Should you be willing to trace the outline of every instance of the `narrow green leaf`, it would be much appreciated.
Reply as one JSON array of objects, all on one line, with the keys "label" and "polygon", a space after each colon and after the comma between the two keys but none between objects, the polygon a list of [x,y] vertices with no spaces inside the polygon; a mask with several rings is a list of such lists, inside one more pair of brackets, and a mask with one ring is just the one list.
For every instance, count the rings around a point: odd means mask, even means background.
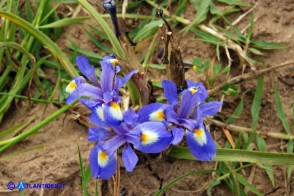
[{"label": "narrow green leaf", "polygon": [[26,0],[25,3],[26,17],[26,19],[30,22],[32,22],[33,18],[33,13],[30,0]]},{"label": "narrow green leaf", "polygon": [[193,40],[209,43],[216,45],[224,46],[225,45],[223,41],[216,37],[199,29],[193,28],[190,30],[202,38],[200,39],[193,39]]},{"label": "narrow green leaf", "polygon": [[100,38],[105,40],[109,40],[108,37],[104,32],[100,31],[99,30],[99,29],[91,25],[87,25],[93,32],[97,34]]},{"label": "narrow green leaf", "polygon": [[182,30],[185,32],[189,31],[193,26],[196,26],[202,22],[207,18],[207,13],[208,15],[209,8],[211,1],[212,0],[207,0],[203,1],[204,0],[200,1],[199,7],[198,5],[196,8],[197,11],[195,19],[193,20],[191,24],[190,24],[186,27]]},{"label": "narrow green leaf", "polygon": [[34,37],[44,44],[53,55],[54,57],[58,59],[60,63],[64,66],[68,73],[73,77],[78,76],[78,73],[67,57],[62,51],[49,37],[29,23],[23,19],[13,14],[1,11],[0,12],[0,16],[4,17],[5,18],[31,33]]},{"label": "narrow green leaf", "polygon": [[185,4],[187,4],[187,0],[180,0],[176,11],[175,14],[178,15],[179,15],[183,12],[184,12],[185,9],[187,5]]},{"label": "narrow green leaf", "polygon": [[[287,152],[289,153],[293,153],[294,146],[293,142],[294,144],[293,140],[290,140],[287,145]],[[291,179],[292,169],[293,171],[293,166],[288,166],[287,169],[287,177],[289,181]]]},{"label": "narrow green leaf", "polygon": [[249,48],[249,51],[254,54],[257,55],[262,56],[266,55],[264,53],[259,50],[255,48],[251,48],[253,47]]},{"label": "narrow green leaf", "polygon": [[67,26],[79,23],[86,20],[90,19],[90,17],[77,17],[75,18],[66,18],[56,21],[52,22],[52,23],[40,26],[39,28],[58,28]]},{"label": "narrow green leaf", "polygon": [[[268,176],[271,182],[273,187],[275,186],[275,180],[274,173],[272,165],[268,164],[257,164],[257,166],[258,166],[263,169],[264,169]],[[291,167],[290,165],[289,167]]]},{"label": "narrow green leaf", "polygon": [[246,38],[238,28],[232,24],[232,23],[227,17],[223,16],[223,20],[227,23],[234,32],[235,33],[233,33],[225,28],[218,27],[220,28],[218,29],[222,29],[221,30],[226,36],[232,40],[236,41],[245,42],[246,42]]},{"label": "narrow green leaf", "polygon": [[25,54],[28,58],[32,64],[35,64],[35,59],[33,55],[31,54],[25,49],[20,45],[14,42],[0,42],[0,48],[5,47],[9,48],[13,48]]},{"label": "narrow green leaf", "polygon": [[216,22],[217,21],[222,18],[222,17],[233,13],[236,12],[240,11],[240,9],[235,7],[231,7],[223,11],[221,11],[217,10],[214,4],[212,3],[211,2],[210,9],[211,14],[216,15],[216,16],[211,19],[210,22],[210,23],[215,24]]},{"label": "narrow green leaf", "polygon": [[2,141],[0,142],[5,142],[6,144],[0,147],[0,152],[2,152],[6,150],[8,148],[21,141],[31,135],[38,131],[39,129],[53,120],[73,106],[73,105],[77,103],[75,101],[74,103],[66,105],[61,108],[43,120],[26,131],[6,141]]},{"label": "narrow green leaf", "polygon": [[99,41],[92,33],[85,29],[84,30],[84,31],[96,46],[103,51],[108,54],[111,54],[112,53],[111,49],[99,42]]},{"label": "narrow green leaf", "polygon": [[5,136],[13,132],[17,129],[23,125],[21,124],[18,124],[14,125],[11,127],[5,130],[1,130],[0,133],[0,138]]},{"label": "narrow green leaf", "polygon": [[95,183],[95,196],[98,196],[99,195],[98,190],[98,183],[97,182],[98,180],[96,178]]},{"label": "narrow green leaf", "polygon": [[143,28],[139,30],[134,38],[134,41],[140,41],[150,36],[156,32],[159,26],[159,25],[163,24],[163,22],[160,18],[159,20],[152,21],[147,24],[143,26]]},{"label": "narrow green leaf", "polygon": [[172,186],[177,182],[187,177],[192,175],[203,174],[211,173],[215,171],[216,170],[200,170],[198,171],[194,171],[183,175],[174,179],[166,185],[161,189],[154,194],[155,196],[159,196],[163,194],[162,193]]},{"label": "narrow green leaf", "polygon": [[252,124],[252,129],[255,130],[256,130],[257,124],[259,117],[259,113],[261,108],[261,104],[263,92],[263,87],[264,79],[261,75],[261,77],[259,77],[258,82],[256,89],[255,94],[251,108]]},{"label": "narrow green leaf", "polygon": [[141,96],[139,92],[134,83],[131,80],[127,82],[127,86],[130,92],[130,97],[133,105],[140,105]]},{"label": "narrow green leaf", "polygon": [[0,161],[1,163],[1,161],[10,160],[16,157],[18,157],[26,153],[32,153],[32,151],[36,150],[40,150],[45,148],[45,144],[41,144],[41,145],[34,146],[26,149],[14,152],[11,154],[3,156],[1,156]]},{"label": "narrow green leaf", "polygon": [[212,196],[212,193],[211,192],[213,187],[214,187],[220,184],[222,182],[218,181],[220,180],[214,179],[209,183],[207,190],[207,194],[208,196]]},{"label": "narrow green leaf", "polygon": [[253,31],[254,23],[254,17],[252,14],[251,19],[251,20],[250,24],[246,38],[246,45],[247,47],[250,43]]},{"label": "narrow green leaf", "polygon": [[85,174],[85,171],[83,166],[83,162],[79,146],[77,143],[78,149],[78,154],[79,160],[80,170],[82,181],[82,186],[83,194],[84,196],[88,196],[89,194],[87,190],[87,186],[86,179],[87,178]]},{"label": "narrow green leaf", "polygon": [[240,1],[234,0],[218,0],[219,2],[224,3],[229,5],[240,6],[250,6],[250,4]]},{"label": "narrow green leaf", "polygon": [[266,152],[267,146],[266,148],[266,144],[264,140],[261,136],[256,136],[256,142],[259,150],[263,152]]},{"label": "narrow green leaf", "polygon": [[280,97],[276,84],[273,85],[274,91],[274,96],[277,109],[277,114],[287,134],[291,134],[291,131],[290,126],[283,111],[283,109]]},{"label": "narrow green leaf", "polygon": [[85,173],[85,178],[84,178],[86,186],[86,188],[89,183],[91,178],[91,174],[90,165],[88,165],[86,170]]},{"label": "narrow green leaf", "polygon": [[91,15],[101,27],[104,31],[108,37],[114,51],[115,55],[119,57],[120,58],[125,60],[126,58],[124,51],[115,35],[109,26],[103,18],[97,11],[94,7],[89,4],[87,0],[78,0],[78,1]]},{"label": "narrow green leaf", "polygon": [[278,43],[268,42],[256,40],[251,40],[251,45],[255,48],[257,48],[267,50],[278,49],[282,49],[287,47],[287,45]]},{"label": "narrow green leaf", "polygon": [[[294,154],[292,153],[280,153],[263,152],[246,150],[232,149],[217,149],[217,153],[215,157],[212,161],[238,162],[244,162],[255,163],[264,164],[264,163],[272,165],[294,165]],[[196,160],[196,158],[190,153],[189,148],[185,147],[173,147],[170,153],[169,154],[170,157],[181,159]]]},{"label": "narrow green leaf", "polygon": [[236,174],[238,181],[254,193],[259,196],[262,196],[262,193],[258,190],[250,183],[241,175],[240,174]]},{"label": "narrow green leaf", "polygon": [[[262,164],[264,165],[259,164],[259,166],[263,168],[266,172],[274,188],[274,175],[272,167],[272,165],[266,164]],[[258,149],[263,152],[266,152],[267,149],[265,139],[264,141],[263,137],[257,135],[256,137],[256,141]]]}]

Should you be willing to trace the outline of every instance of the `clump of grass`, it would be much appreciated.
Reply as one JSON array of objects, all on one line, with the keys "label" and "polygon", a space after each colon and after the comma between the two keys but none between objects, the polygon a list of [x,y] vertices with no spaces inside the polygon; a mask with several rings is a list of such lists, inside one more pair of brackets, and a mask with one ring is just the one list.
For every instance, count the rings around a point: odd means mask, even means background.
[{"label": "clump of grass", "polygon": [[[1,93],[0,106],[0,122],[2,121],[5,114],[10,107],[15,98],[27,100],[31,102],[48,103],[54,103],[62,106],[65,96],[60,96],[60,100],[54,100],[55,95],[60,89],[61,95],[64,90],[59,88],[62,86],[61,77],[66,78],[72,77],[78,75],[78,73],[73,65],[69,60],[60,47],[56,45],[55,40],[60,36],[60,30],[56,24],[63,26],[72,24],[80,21],[80,19],[75,20],[69,19],[65,19],[55,23],[59,18],[55,11],[62,4],[58,3],[55,7],[51,7],[53,0],[46,0],[36,4],[30,4],[30,1],[26,0],[24,8],[21,8],[18,1],[9,0],[2,4],[0,14],[2,21],[2,27],[0,33],[0,59],[1,65],[0,69],[3,73],[0,78],[1,83],[0,88]],[[3,134],[0,143],[0,151],[2,152],[11,146],[18,143],[35,132],[72,106],[66,105],[55,113],[39,122],[37,122],[33,128],[24,131],[26,126],[22,126],[17,129],[10,129],[1,133]],[[45,78],[47,77],[44,71],[48,67],[54,68],[57,75],[57,80],[55,84],[50,82]],[[51,25],[55,24],[56,29],[50,30],[39,26],[44,26]],[[26,90],[28,95],[21,95]],[[32,91],[32,85],[37,87]],[[39,51],[44,51],[45,55]]]}]

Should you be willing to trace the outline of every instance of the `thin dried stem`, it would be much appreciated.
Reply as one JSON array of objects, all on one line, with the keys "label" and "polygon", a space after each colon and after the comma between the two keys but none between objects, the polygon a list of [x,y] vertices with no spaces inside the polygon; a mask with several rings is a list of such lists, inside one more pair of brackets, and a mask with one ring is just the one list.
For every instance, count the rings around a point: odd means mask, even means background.
[{"label": "thin dried stem", "polygon": [[286,62],[279,65],[274,66],[257,71],[253,73],[252,72],[236,76],[236,77],[231,78],[225,82],[217,86],[210,90],[209,91],[209,95],[211,95],[217,92],[227,83],[228,83],[232,84],[237,83],[243,80],[258,76],[268,72],[294,64],[294,61],[290,61],[292,62]]},{"label": "thin dried stem", "polygon": [[[253,129],[245,127],[238,126],[230,124],[225,123],[217,120],[211,119],[207,119],[210,123],[216,126],[224,128],[230,131],[241,133],[250,133],[254,131]],[[292,140],[294,139],[294,135],[289,135],[281,133],[275,132],[270,132],[260,131],[256,130],[255,134],[261,135],[266,137],[270,137],[278,139],[288,140]]]},{"label": "thin dried stem", "polygon": [[202,24],[203,25],[198,25],[198,29],[199,28],[204,31],[218,38],[226,43],[226,47],[231,49],[237,52],[238,56],[244,59],[249,65],[252,71],[255,71],[256,69],[252,60],[247,56],[246,51],[243,50],[241,46],[237,44],[233,41],[231,40],[227,37],[221,32],[217,31],[217,30],[210,27]]},{"label": "thin dried stem", "polygon": [[[255,5],[246,12],[240,16],[233,22],[232,23],[233,27],[234,26],[237,24],[245,17],[254,10],[257,6],[259,2],[256,2]],[[228,27],[230,26],[226,27],[226,28],[230,28]]]}]

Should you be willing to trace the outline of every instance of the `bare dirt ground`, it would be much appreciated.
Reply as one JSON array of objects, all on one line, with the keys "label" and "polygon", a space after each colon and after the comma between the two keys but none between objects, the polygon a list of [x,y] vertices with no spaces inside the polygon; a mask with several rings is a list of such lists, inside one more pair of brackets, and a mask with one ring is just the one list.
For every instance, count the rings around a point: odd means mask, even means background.
[{"label": "bare dirt ground", "polygon": [[[4,155],[13,153],[39,145],[46,145],[43,149],[33,151],[19,155],[9,160],[0,162],[0,190],[6,190],[6,184],[11,181],[17,182],[21,181],[29,183],[65,183],[65,189],[45,190],[44,195],[81,195],[82,193],[79,169],[77,145],[79,145],[83,156],[84,164],[88,163],[88,157],[92,144],[87,142],[87,128],[73,119],[71,111],[63,114],[40,130],[36,134],[7,150]],[[288,48],[267,52],[265,57],[261,57],[257,59],[269,67],[294,60],[294,0],[261,0],[254,11],[254,15],[257,20],[255,24],[253,38],[262,40],[288,44]],[[158,157],[141,156],[139,163],[133,173],[127,173],[125,169],[121,169],[121,181],[122,195],[152,195],[163,186],[175,178],[192,171],[215,168],[215,162],[202,162],[172,159],[164,157],[156,161]],[[281,97],[284,111],[290,123],[294,90],[294,67],[290,66],[266,74],[265,79],[263,99],[258,129],[264,131],[285,132],[277,116],[273,93],[273,83],[277,84]],[[252,184],[265,195],[294,195],[294,174],[292,173],[291,181],[286,181],[286,167],[274,167],[275,186],[273,187],[267,176],[265,171],[256,167]],[[32,124],[47,116],[58,109],[55,105],[46,105],[33,104],[30,108],[27,103],[20,101],[17,106],[12,107],[0,126],[0,130],[4,130],[18,123],[25,122],[36,116]],[[182,180],[166,191],[166,195],[206,195],[207,184],[213,177],[205,174],[190,176]],[[190,39],[195,36],[189,33],[185,35],[178,35],[181,44],[184,61],[190,61],[194,58],[209,59],[215,55],[214,47],[206,44],[195,42]],[[81,48],[99,52],[83,32],[78,24],[65,29],[58,44],[68,46],[65,36],[70,36]],[[240,118],[235,124],[247,127],[251,126],[250,109],[254,93],[247,93],[245,97],[245,108]],[[269,151],[276,152],[283,152],[286,143],[277,139],[265,138]],[[230,114],[239,102],[241,97],[225,100],[223,114]],[[257,82],[256,77],[242,82],[238,86],[241,92],[255,88]],[[222,131],[216,127],[211,127],[211,133],[218,143],[223,146],[225,139]],[[213,195],[234,195],[224,183],[213,189]],[[187,78],[197,80],[205,80],[190,69],[187,73]],[[195,14],[192,8],[188,8],[183,16],[192,20]],[[241,28],[249,24],[251,19],[247,17],[237,26]],[[25,190],[25,194],[39,195],[41,190]],[[80,105],[72,109],[84,113],[86,112]],[[0,194],[19,195],[19,192],[0,192]],[[107,183],[105,181],[102,186],[105,195]],[[94,182],[92,181],[89,186],[93,188],[89,192],[94,191]],[[236,67],[236,73],[241,74],[241,68]],[[222,96],[215,94],[214,99],[218,100]],[[252,170],[246,170],[247,178]],[[252,4],[257,2],[252,0]],[[91,20],[91,24],[96,25]],[[142,7],[147,6],[143,3]]]}]

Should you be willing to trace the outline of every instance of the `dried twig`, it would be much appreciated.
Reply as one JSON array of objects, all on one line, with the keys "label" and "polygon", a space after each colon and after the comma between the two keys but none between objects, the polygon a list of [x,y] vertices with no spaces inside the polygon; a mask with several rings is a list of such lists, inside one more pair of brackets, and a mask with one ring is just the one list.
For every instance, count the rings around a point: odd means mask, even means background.
[{"label": "dried twig", "polygon": [[[240,16],[233,22],[232,23],[233,27],[234,26],[237,24],[245,17],[254,10],[257,6],[259,2],[256,2],[255,5],[246,12]],[[230,28],[228,27],[230,26],[226,27],[226,28]]]},{"label": "dried twig", "polygon": [[[245,127],[238,126],[230,124],[225,123],[217,120],[211,119],[207,119],[210,123],[216,126],[225,128],[226,129],[230,131],[232,131],[240,133],[244,133],[248,132],[250,133],[254,131],[253,129]],[[281,133],[276,132],[272,132],[266,131],[268,132],[260,131],[256,130],[255,134],[261,135],[266,137],[270,137],[278,139],[288,140],[292,140],[294,139],[294,135],[289,135]]]},{"label": "dried twig", "polygon": [[217,86],[210,90],[209,91],[209,95],[211,95],[217,92],[227,83],[234,84],[232,83],[237,83],[243,80],[248,79],[255,76],[255,77],[271,71],[284,67],[294,64],[294,61],[292,61],[290,62],[282,63],[282,64],[274,66],[257,71],[253,73],[253,72],[248,73],[236,76]]}]

